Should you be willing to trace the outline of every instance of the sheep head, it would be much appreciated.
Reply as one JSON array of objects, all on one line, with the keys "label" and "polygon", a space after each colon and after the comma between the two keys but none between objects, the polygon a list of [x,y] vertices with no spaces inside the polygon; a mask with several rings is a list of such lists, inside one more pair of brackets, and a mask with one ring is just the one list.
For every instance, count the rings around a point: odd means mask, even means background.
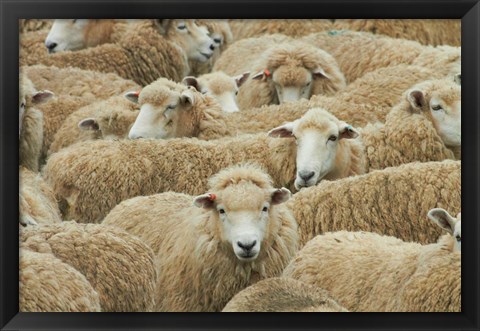
[{"label": "sheep head", "polygon": [[210,191],[194,198],[194,205],[207,210],[211,213],[211,225],[219,235],[223,242],[232,247],[232,251],[240,261],[253,261],[259,256],[263,242],[271,240],[272,233],[280,226],[275,221],[277,213],[276,206],[288,200],[292,193],[286,188],[276,189],[272,187],[271,178],[256,165],[247,165],[235,166],[222,171],[210,179]]},{"label": "sheep head", "polygon": [[310,45],[298,42],[287,45],[282,45],[274,47],[264,54],[261,65],[264,68],[257,68],[253,72],[252,80],[259,80],[268,83],[270,87],[275,89],[276,94],[279,103],[288,102],[293,102],[303,98],[308,99],[313,95],[331,95],[346,86],[345,78],[340,71],[336,62],[332,56],[322,50]]},{"label": "sheep head", "polygon": [[453,246],[453,251],[461,252],[461,213],[458,214],[456,218],[452,217],[448,212],[441,208],[434,208],[428,212],[427,216],[440,227],[451,235],[455,241],[455,243]]},{"label": "sheep head", "polygon": [[139,104],[140,108],[140,112],[128,135],[130,139],[144,138],[167,139],[178,137],[190,137],[195,135],[199,121],[194,118],[199,115],[196,111],[196,106],[204,97],[201,93],[197,92],[194,88],[190,88],[184,85],[176,83],[164,78],[162,78],[143,88],[139,94],[138,91],[128,92],[125,96],[130,100]]},{"label": "sheep head", "polygon": [[303,117],[295,121],[287,123],[271,130],[268,135],[272,137],[285,138],[295,138],[297,146],[296,166],[297,173],[294,187],[298,190],[303,187],[307,187],[315,185],[324,178],[334,178],[343,166],[347,164],[348,155],[348,151],[343,149],[346,139],[353,139],[359,136],[358,131],[350,125],[338,119],[323,109],[317,108],[312,108]]},{"label": "sheep head", "polygon": [[206,27],[197,25],[196,20],[190,19],[160,19],[157,20],[159,32],[163,35],[170,41],[181,47],[189,60],[201,62],[205,62],[209,60],[213,54],[215,47],[215,41],[210,37],[208,29]]},{"label": "sheep head", "polygon": [[414,113],[422,114],[430,120],[446,146],[456,147],[461,146],[461,87],[459,84],[459,79],[456,75],[454,78],[449,78],[437,80],[432,80],[420,83],[407,91],[406,98],[410,105],[409,110]]},{"label": "sheep head", "polygon": [[183,84],[194,87],[195,89],[203,94],[209,95],[217,100],[221,106],[222,110],[225,112],[235,112],[239,111],[236,98],[240,86],[245,82],[249,75],[249,71],[235,77],[231,77],[220,71],[221,72],[215,72],[203,75],[200,77],[196,78],[192,76],[188,76],[183,79]]}]

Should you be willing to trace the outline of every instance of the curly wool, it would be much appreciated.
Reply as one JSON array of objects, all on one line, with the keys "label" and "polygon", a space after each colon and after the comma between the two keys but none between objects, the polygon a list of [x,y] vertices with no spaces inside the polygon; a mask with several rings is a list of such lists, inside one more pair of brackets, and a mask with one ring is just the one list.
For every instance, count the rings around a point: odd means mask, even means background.
[{"label": "curly wool", "polygon": [[116,73],[121,77],[132,80],[141,85],[146,85],[161,77],[166,77],[179,82],[189,71],[188,62],[185,54],[182,49],[159,34],[153,20],[148,20],[138,23],[131,24],[125,33],[114,43],[110,43],[73,52],[70,51],[35,57],[30,55],[29,40],[25,40],[21,45],[20,60],[21,65],[43,64],[56,66],[61,68],[72,67],[106,73]]},{"label": "curly wool", "polygon": [[336,19],[333,25],[334,28],[340,30],[344,29],[356,31],[361,31],[384,35],[394,38],[398,38],[412,40],[416,41],[424,45],[430,45],[434,46],[441,45],[461,46],[461,20],[457,19]]},{"label": "curly wool", "polygon": [[248,287],[235,295],[224,308],[221,312],[347,312],[347,310],[341,306],[333,299],[329,296],[328,292],[318,287],[309,285],[299,281],[289,278],[274,277],[263,280]]},{"label": "curly wool", "polygon": [[21,312],[100,312],[101,310],[98,293],[93,288],[88,280],[81,273],[71,266],[63,262],[51,254],[36,253],[25,249],[21,249],[19,259],[19,308]]},{"label": "curly wool", "polygon": [[304,189],[294,195],[287,204],[292,210],[298,222],[301,247],[317,235],[332,231],[346,230],[351,231],[366,231],[393,236],[406,241],[414,241],[422,243],[430,243],[435,242],[441,233],[440,228],[433,226],[431,221],[426,216],[429,210],[435,207],[440,207],[455,213],[461,212],[461,162],[448,160],[441,162],[413,163],[372,172],[364,175],[342,179],[335,181],[322,181],[316,186]]},{"label": "curly wool", "polygon": [[[156,311],[220,311],[235,294],[250,284],[262,279],[280,275],[284,268],[297,251],[297,225],[290,211],[281,204],[270,206],[268,224],[259,255],[253,262],[242,262],[235,256],[231,244],[224,240],[220,231],[217,211],[206,210],[192,205],[194,197],[179,193],[169,192],[146,197],[139,197],[124,201],[112,210],[102,224],[118,226],[139,237],[151,246],[156,254],[156,261],[159,277],[156,290]],[[263,200],[273,190],[272,181],[257,165],[243,165],[226,169],[210,179],[208,192],[214,192],[217,198],[234,205],[241,209],[248,210],[248,206],[255,205],[250,199]]]},{"label": "curly wool", "polygon": [[461,256],[459,252],[452,252],[449,246],[453,238],[449,235],[442,237],[438,243],[423,246],[417,243],[404,242],[396,238],[378,235],[374,233],[341,231],[318,236],[307,243],[285,270],[282,276],[293,278],[311,285],[322,287],[338,299],[339,304],[354,312],[461,312]]},{"label": "curly wool", "polygon": [[[402,64],[412,64],[426,67],[444,75],[460,72],[459,68],[460,66],[459,48],[436,48],[429,46],[424,46],[414,41],[395,39],[389,37],[363,32],[357,32],[341,30],[333,30],[333,31],[317,33],[302,38],[301,40],[324,50],[333,56],[337,62],[341,71],[345,76],[347,83],[351,82],[367,73],[380,68]],[[353,48],[356,52],[351,52]]]},{"label": "curly wool", "polygon": [[39,227],[26,227],[20,233],[20,247],[41,253],[49,253],[78,270],[88,280],[99,295],[102,311],[118,312],[149,311],[153,308],[156,273],[153,262],[154,256],[152,250],[137,238],[117,228],[94,224],[82,225],[75,222],[64,222],[60,224],[43,225]]},{"label": "curly wool", "polygon": [[29,225],[33,222],[39,224],[61,223],[60,211],[52,189],[48,186],[40,175],[29,170],[23,167],[20,167],[19,172],[19,198],[20,222],[24,225]]}]

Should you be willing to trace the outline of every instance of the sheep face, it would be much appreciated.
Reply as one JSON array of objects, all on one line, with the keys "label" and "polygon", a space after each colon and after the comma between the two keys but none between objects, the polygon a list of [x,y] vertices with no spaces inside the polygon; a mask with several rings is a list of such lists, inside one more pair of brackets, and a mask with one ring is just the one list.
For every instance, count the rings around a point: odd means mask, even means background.
[{"label": "sheep face", "polygon": [[46,90],[36,91],[31,95],[25,95],[23,92],[19,93],[19,136],[21,135],[23,120],[25,113],[27,108],[40,104],[45,103],[53,97],[53,92]]},{"label": "sheep face", "polygon": [[85,33],[89,25],[91,20],[87,19],[56,19],[53,24],[47,36],[45,43],[49,53],[63,52],[68,50],[73,51],[86,48]]},{"label": "sheep face", "polygon": [[268,136],[286,138],[292,137],[296,139],[297,148],[296,165],[297,171],[295,183],[295,188],[298,190],[303,187],[307,187],[315,185],[322,179],[335,173],[336,166],[342,162],[344,155],[338,151],[343,139],[352,139],[358,137],[358,131],[348,124],[335,118],[335,117],[324,110],[320,109],[311,109],[301,118],[293,122],[287,123],[270,131]]},{"label": "sheep face", "polygon": [[175,90],[175,82],[171,85],[159,86],[154,83],[144,88],[140,94],[137,92],[130,92],[125,95],[128,99],[139,103],[140,107],[140,111],[135,121],[128,134],[129,139],[147,138],[160,139],[167,139],[179,137],[191,136],[193,129],[189,126],[187,118],[195,102],[195,93],[193,89],[179,90]]},{"label": "sheep face", "polygon": [[203,94],[209,95],[217,100],[224,112],[235,112],[239,111],[236,98],[240,86],[245,82],[249,75],[248,71],[239,76],[231,77],[222,72],[209,73],[198,78],[188,76],[183,79],[183,83],[188,86],[193,86],[195,89]]},{"label": "sheep face", "polygon": [[160,32],[165,34],[169,40],[180,46],[185,52],[189,60],[204,62],[208,61],[213,54],[215,47],[214,41],[210,38],[209,33],[207,28],[198,26],[195,20],[182,20],[159,20],[160,28]]},{"label": "sheep face", "polygon": [[457,218],[452,217],[448,212],[441,208],[434,208],[428,212],[427,216],[440,227],[446,231],[454,237],[455,243],[453,246],[453,251],[461,252],[461,213],[457,214]]},{"label": "sheep face", "polygon": [[272,208],[276,205],[287,201],[291,195],[290,191],[286,188],[276,189],[263,189],[250,182],[243,181],[238,184],[229,186],[220,192],[212,193],[208,193],[198,196],[194,200],[194,205],[208,209],[212,214],[212,221],[215,222],[216,232],[220,234],[221,241],[232,247],[233,252],[240,261],[253,261],[259,256],[262,244],[273,225],[271,225]]},{"label": "sheep face", "polygon": [[417,112],[423,112],[429,118],[445,145],[455,147],[461,146],[461,88],[455,81],[445,80],[433,81],[415,87],[407,93],[407,98],[410,103],[413,110]]}]

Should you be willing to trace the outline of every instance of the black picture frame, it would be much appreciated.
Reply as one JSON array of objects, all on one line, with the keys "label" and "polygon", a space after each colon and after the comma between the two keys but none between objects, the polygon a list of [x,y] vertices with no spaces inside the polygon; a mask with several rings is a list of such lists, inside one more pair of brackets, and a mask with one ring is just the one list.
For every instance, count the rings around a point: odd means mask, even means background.
[{"label": "black picture frame", "polygon": [[[1,37],[0,41],[1,61],[0,66],[1,80],[0,99],[1,103],[0,166],[0,231],[1,239],[0,326],[2,330],[40,329],[47,330],[113,329],[118,330],[174,329],[191,330],[241,330],[326,329],[335,330],[423,329],[444,330],[479,330],[479,225],[479,157],[480,125],[479,108],[480,76],[479,71],[480,53],[480,5],[477,0],[365,1],[305,1],[236,0],[232,1],[204,0],[167,0],[73,1],[43,0],[34,1],[0,0],[0,11]],[[18,313],[18,151],[16,102],[18,95],[18,18],[86,18],[147,18],[151,17],[168,18],[180,17],[193,18],[455,18],[462,19],[462,103],[463,109],[462,134],[464,143],[462,147],[462,215],[464,231],[462,242],[462,313],[375,313],[353,314],[326,313],[322,314],[292,313],[235,314],[227,313],[210,314],[186,313]]]}]

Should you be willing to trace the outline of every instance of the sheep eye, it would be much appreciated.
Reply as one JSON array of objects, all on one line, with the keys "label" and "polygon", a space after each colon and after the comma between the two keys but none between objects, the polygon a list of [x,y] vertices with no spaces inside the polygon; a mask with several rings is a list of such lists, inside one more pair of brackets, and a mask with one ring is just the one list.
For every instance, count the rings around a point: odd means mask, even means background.
[{"label": "sheep eye", "polygon": [[168,105],[166,108],[166,110],[171,110],[175,108],[177,106],[175,105]]},{"label": "sheep eye", "polygon": [[186,25],[184,24],[180,24],[182,25],[178,25],[177,28],[177,29],[181,30],[185,30],[186,29]]},{"label": "sheep eye", "polygon": [[269,211],[268,210],[268,207],[266,206],[264,207],[263,207],[262,211],[265,212]]},{"label": "sheep eye", "polygon": [[434,105],[436,106],[432,106],[432,110],[437,111],[442,109],[443,108],[439,105]]},{"label": "sheep eye", "polygon": [[308,87],[311,83],[312,82],[309,82],[304,86]]},{"label": "sheep eye", "polygon": [[222,208],[221,208],[218,210],[219,214],[225,214],[225,210]]},{"label": "sheep eye", "polygon": [[202,94],[207,94],[208,91],[206,90],[201,91]]},{"label": "sheep eye", "polygon": [[24,108],[25,107],[25,103],[22,103],[21,106],[21,108]]},{"label": "sheep eye", "polygon": [[238,95],[238,91],[237,92],[236,90],[235,95]]},{"label": "sheep eye", "polygon": [[171,121],[168,121],[166,125],[168,126],[172,124],[173,122],[173,120],[169,120]]},{"label": "sheep eye", "polygon": [[461,241],[461,237],[460,236],[456,236],[456,239],[459,243]]},{"label": "sheep eye", "polygon": [[334,135],[332,135],[327,139],[330,141],[336,141],[337,139],[338,138]]}]

